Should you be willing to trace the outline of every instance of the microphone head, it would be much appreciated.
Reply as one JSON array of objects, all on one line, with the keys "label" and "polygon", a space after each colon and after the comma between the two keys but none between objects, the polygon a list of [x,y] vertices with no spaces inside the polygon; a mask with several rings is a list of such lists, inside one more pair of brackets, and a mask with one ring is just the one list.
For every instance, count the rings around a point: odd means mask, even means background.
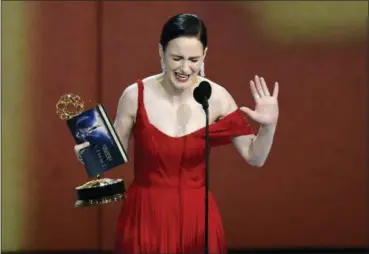
[{"label": "microphone head", "polygon": [[200,104],[202,104],[209,99],[210,99],[212,91],[212,89],[210,83],[206,81],[202,81],[194,90],[193,95],[196,101]]}]

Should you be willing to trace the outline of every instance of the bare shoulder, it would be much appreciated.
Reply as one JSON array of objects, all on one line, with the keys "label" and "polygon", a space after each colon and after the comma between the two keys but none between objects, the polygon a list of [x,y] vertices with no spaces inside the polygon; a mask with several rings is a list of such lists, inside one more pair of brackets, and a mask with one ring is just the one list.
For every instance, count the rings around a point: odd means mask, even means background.
[{"label": "bare shoulder", "polygon": [[147,77],[142,80],[144,87],[151,91],[157,87],[158,83],[158,82],[162,81],[163,77],[163,74],[162,73],[153,75]]},{"label": "bare shoulder", "polygon": [[219,110],[221,115],[226,115],[231,112],[237,109],[238,107],[235,101],[232,96],[225,87],[213,81],[206,78],[202,78],[202,80],[207,81],[209,82],[212,88],[212,93],[211,98],[210,100],[214,102],[214,104]]},{"label": "bare shoulder", "polygon": [[137,83],[133,83],[133,84],[128,85],[124,90],[121,96],[121,99],[124,100],[130,100],[131,102],[136,101],[137,103],[138,93],[138,85]]},{"label": "bare shoulder", "polygon": [[[120,97],[119,102],[118,109],[123,112],[127,113],[131,115],[135,115],[138,107],[138,83],[136,82],[127,86],[122,93]],[[154,76],[149,76],[143,79],[142,80],[143,83],[145,87],[149,87],[153,82],[153,81],[156,77],[156,75],[152,75]]]},{"label": "bare shoulder", "polygon": [[117,112],[117,116],[118,118],[125,117],[131,117],[135,118],[138,106],[138,86],[137,82],[132,84],[128,85],[123,91],[119,99]]},{"label": "bare shoulder", "polygon": [[225,98],[230,97],[232,98],[231,94],[227,91],[225,87],[220,84],[217,83],[209,79],[202,77],[201,76],[200,83],[201,81],[205,81],[209,82],[212,88],[212,98],[215,99],[227,99]]}]

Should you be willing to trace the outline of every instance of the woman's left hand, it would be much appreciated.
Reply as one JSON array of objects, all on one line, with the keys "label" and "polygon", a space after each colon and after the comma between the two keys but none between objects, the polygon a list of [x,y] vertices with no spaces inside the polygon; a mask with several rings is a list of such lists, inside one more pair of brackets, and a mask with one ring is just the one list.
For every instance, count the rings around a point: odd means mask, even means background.
[{"label": "woman's left hand", "polygon": [[252,79],[250,82],[250,86],[252,94],[256,104],[255,106],[255,110],[251,110],[250,108],[245,107],[241,107],[240,110],[247,114],[251,118],[255,121],[263,125],[272,125],[277,123],[279,114],[279,108],[277,99],[279,90],[279,86],[278,82],[275,83],[272,96],[269,91],[265,82],[264,78],[255,76],[255,83]]}]

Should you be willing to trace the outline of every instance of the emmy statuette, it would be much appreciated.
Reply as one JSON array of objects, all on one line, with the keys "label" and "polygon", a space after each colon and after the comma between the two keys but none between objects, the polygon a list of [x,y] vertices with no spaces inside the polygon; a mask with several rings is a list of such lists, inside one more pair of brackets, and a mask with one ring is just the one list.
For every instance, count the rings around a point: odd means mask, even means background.
[{"label": "emmy statuette", "polygon": [[90,145],[80,151],[80,159],[83,163],[90,178],[95,178],[75,188],[77,199],[75,203],[75,207],[83,207],[114,202],[124,199],[125,187],[124,181],[120,179],[101,178],[101,174],[128,161],[128,157],[110,121],[104,108],[101,104],[87,110],[84,109],[84,103],[78,95],[72,94],[66,94],[61,96],[60,100],[56,103],[56,112],[60,119],[65,120],[73,136],[76,143],[79,144],[89,141]]}]

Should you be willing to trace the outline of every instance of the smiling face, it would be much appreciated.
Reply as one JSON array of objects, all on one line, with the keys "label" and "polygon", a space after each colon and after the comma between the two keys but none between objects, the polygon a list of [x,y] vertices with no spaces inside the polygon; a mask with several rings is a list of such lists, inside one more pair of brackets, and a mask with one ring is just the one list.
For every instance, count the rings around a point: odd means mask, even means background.
[{"label": "smiling face", "polygon": [[167,46],[164,53],[160,48],[160,55],[163,57],[165,66],[165,73],[167,77],[171,84],[177,89],[185,89],[190,87],[196,82],[198,73],[199,73],[206,54],[206,48],[205,51],[201,42],[198,38],[194,37],[180,37],[170,41]]}]

